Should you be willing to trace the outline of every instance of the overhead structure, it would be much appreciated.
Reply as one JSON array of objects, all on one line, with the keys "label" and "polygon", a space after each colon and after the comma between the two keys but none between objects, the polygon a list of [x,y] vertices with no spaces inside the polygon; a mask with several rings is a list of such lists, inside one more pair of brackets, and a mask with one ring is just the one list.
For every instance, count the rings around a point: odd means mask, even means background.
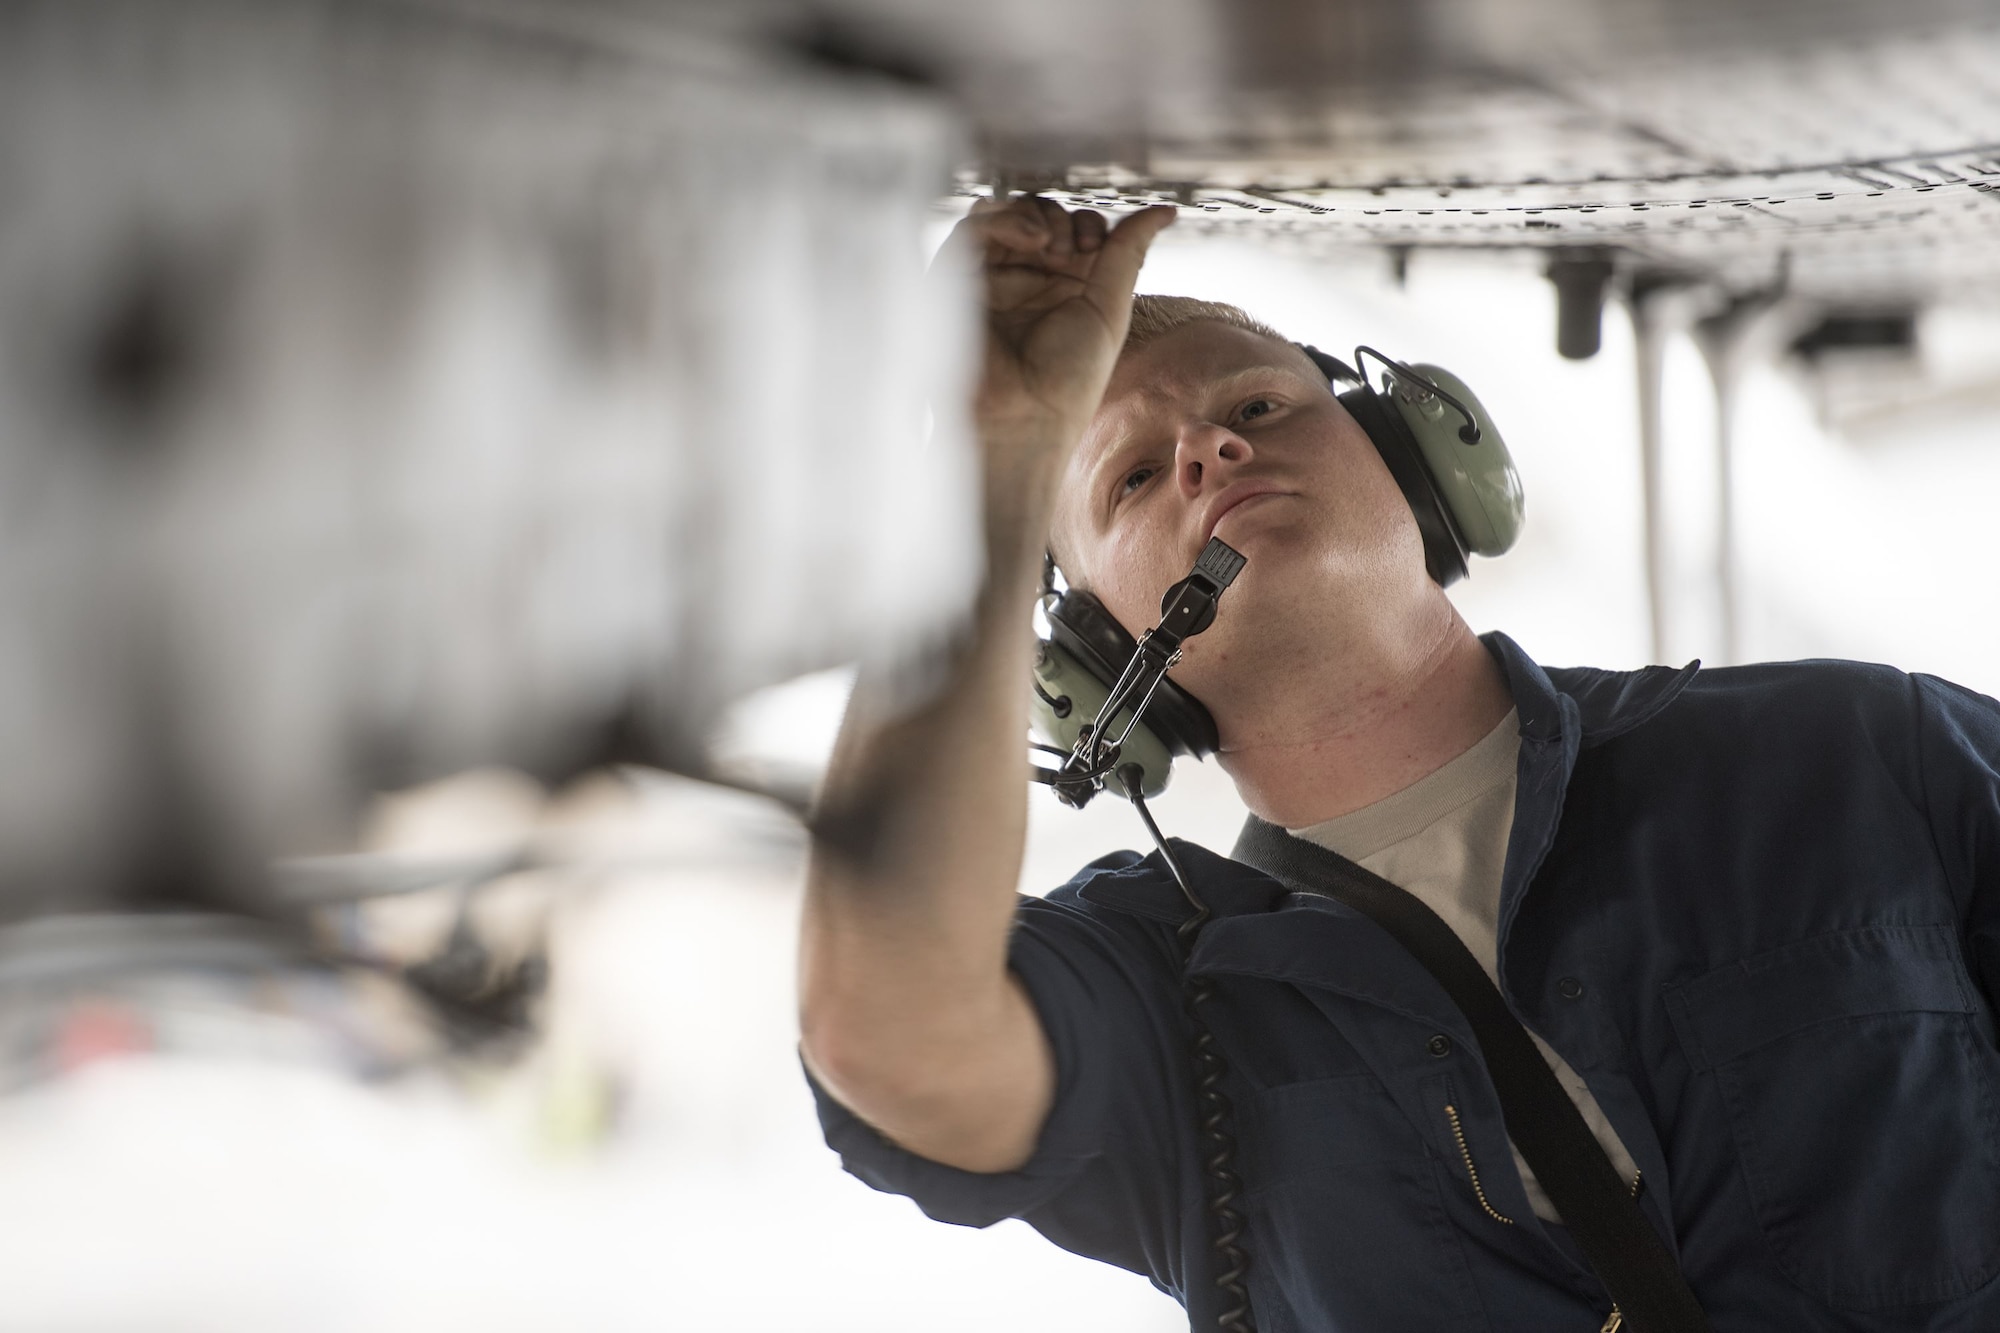
[{"label": "overhead structure", "polygon": [[[1639,364],[1646,565],[1654,657],[1667,655],[1659,387],[1662,340],[1706,316],[1742,332],[1748,310],[1827,330],[1801,343],[1804,354],[1912,326],[1912,312],[1929,305],[2000,300],[2000,11],[1963,0],[1921,0],[1889,7],[1852,0],[1244,0],[1102,0],[938,8],[903,0],[843,0],[818,10],[817,46],[851,62],[928,74],[966,107],[980,135],[956,180],[959,196],[1037,189],[1072,205],[1118,209],[1168,201],[1182,209],[1177,233],[1244,237],[1333,257],[1385,251],[1399,276],[1417,251],[1474,252],[1539,268],[1555,285],[1558,351],[1573,359],[1596,354],[1605,301],[1622,297],[1634,314]],[[1737,642],[1730,450],[1737,359],[1705,334],[1718,402],[1717,577],[1725,661]]]},{"label": "overhead structure", "polygon": [[[983,133],[981,155],[960,178],[964,191],[1035,186],[1080,203],[1180,202],[1186,228],[1224,233],[1247,229],[1309,247],[1378,246],[1609,252],[1624,266],[1666,268],[1747,292],[1781,280],[1797,295],[1838,305],[1893,304],[1993,291],[2000,283],[2000,18],[1990,6],[1934,0],[1891,6],[1797,0],[1751,6],[1715,0],[1378,0],[1147,4],[1082,0],[1048,27],[1035,78],[1007,85],[988,68],[1021,61],[1003,45],[987,63],[968,48],[945,60]],[[914,33],[903,5],[859,0],[844,7],[875,23],[863,31]],[[1130,45],[1085,56],[1073,45],[1077,33],[1128,32]],[[963,15],[930,21],[937,42],[1002,22]],[[1028,4],[1005,5],[1029,32]]]}]

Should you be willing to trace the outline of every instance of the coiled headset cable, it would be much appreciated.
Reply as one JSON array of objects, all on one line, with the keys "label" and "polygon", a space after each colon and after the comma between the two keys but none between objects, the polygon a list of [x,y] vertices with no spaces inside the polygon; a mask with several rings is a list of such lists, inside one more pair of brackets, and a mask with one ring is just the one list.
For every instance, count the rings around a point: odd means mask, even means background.
[{"label": "coiled headset cable", "polygon": [[1213,1282],[1226,1298],[1216,1326],[1224,1333],[1255,1333],[1246,1282],[1249,1259],[1244,1243],[1244,1219],[1235,1206],[1241,1194],[1241,1182],[1235,1170],[1236,1139],[1231,1131],[1233,1106],[1222,1086],[1229,1070],[1202,1012],[1214,995],[1214,979],[1191,975],[1189,969],[1199,932],[1212,915],[1205,902],[1196,894],[1175,850],[1163,834],[1145,802],[1136,773],[1122,779],[1129,797],[1193,913],[1176,930],[1181,955],[1183,994],[1191,1038],[1199,1137],[1207,1208],[1211,1224],[1210,1247],[1218,1266]]},{"label": "coiled headset cable", "polygon": [[[1188,577],[1173,585],[1163,599],[1160,623],[1144,635],[1094,718],[1081,731],[1071,751],[1035,743],[1036,750],[1065,755],[1060,769],[1031,765],[1032,777],[1050,785],[1066,803],[1081,807],[1113,778],[1129,798],[1193,912],[1177,931],[1184,999],[1195,1079],[1198,1143],[1211,1230],[1210,1246],[1218,1268],[1213,1282],[1225,1299],[1216,1326],[1223,1333],[1256,1333],[1246,1283],[1249,1260],[1244,1243],[1244,1219],[1236,1207],[1242,1187],[1234,1168],[1233,1107],[1223,1087],[1229,1069],[1202,1012],[1214,997],[1214,980],[1189,974],[1198,934],[1213,914],[1192,886],[1179,857],[1144,803],[1144,772],[1138,763],[1120,763],[1120,750],[1180,655],[1184,641],[1212,625],[1218,600],[1247,563],[1246,558],[1219,539],[1211,538]],[[1045,570],[1045,598],[1052,590],[1052,560]],[[1124,727],[1112,735],[1115,719],[1130,708]],[[1037,684],[1045,703],[1056,705]]]}]

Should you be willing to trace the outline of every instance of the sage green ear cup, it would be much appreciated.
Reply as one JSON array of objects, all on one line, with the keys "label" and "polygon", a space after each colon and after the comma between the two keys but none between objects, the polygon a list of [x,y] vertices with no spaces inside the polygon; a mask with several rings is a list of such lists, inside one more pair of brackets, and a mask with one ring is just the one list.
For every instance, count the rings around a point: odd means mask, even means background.
[{"label": "sage green ear cup", "polygon": [[1417,442],[1439,496],[1448,509],[1469,553],[1487,557],[1499,556],[1515,545],[1524,521],[1524,490],[1507,446],[1480,401],[1460,378],[1434,364],[1416,364],[1409,368],[1417,376],[1430,381],[1466,406],[1478,425],[1478,442],[1467,444],[1463,437],[1464,419],[1451,405],[1401,376],[1384,374],[1384,391]]},{"label": "sage green ear cup", "polygon": [[[1038,648],[1033,672],[1039,689],[1030,702],[1030,725],[1039,740],[1067,751],[1073,748],[1083,727],[1091,722],[1107,699],[1110,688],[1068,651],[1054,643],[1044,642]],[[1168,746],[1144,723],[1132,730],[1119,753],[1119,770],[1136,763],[1142,770],[1141,794],[1148,799],[1158,796],[1168,784],[1172,759]],[[1112,721],[1111,733],[1115,738],[1127,725],[1132,717],[1129,708]],[[1120,775],[1109,780],[1123,792],[1124,783]]]}]

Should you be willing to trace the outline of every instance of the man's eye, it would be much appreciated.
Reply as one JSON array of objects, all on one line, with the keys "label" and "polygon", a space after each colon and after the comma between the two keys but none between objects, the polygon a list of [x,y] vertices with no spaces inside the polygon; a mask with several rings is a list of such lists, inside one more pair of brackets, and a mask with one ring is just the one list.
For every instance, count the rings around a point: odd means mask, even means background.
[{"label": "man's eye", "polygon": [[1247,403],[1239,410],[1239,419],[1244,420],[1251,420],[1266,414],[1273,410],[1273,405],[1267,400],[1257,399]]},{"label": "man's eye", "polygon": [[1140,467],[1126,475],[1121,485],[1120,492],[1121,496],[1130,494],[1158,471],[1150,467]]}]

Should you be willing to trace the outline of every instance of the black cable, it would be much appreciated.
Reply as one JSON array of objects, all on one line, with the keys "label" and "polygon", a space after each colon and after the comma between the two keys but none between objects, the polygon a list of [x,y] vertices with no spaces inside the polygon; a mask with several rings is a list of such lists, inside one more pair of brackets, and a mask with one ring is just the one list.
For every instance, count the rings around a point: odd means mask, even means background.
[{"label": "black cable", "polygon": [[1210,1244],[1220,1268],[1213,1281],[1226,1299],[1216,1325],[1223,1333],[1256,1333],[1245,1281],[1250,1258],[1244,1244],[1244,1219],[1234,1206],[1241,1193],[1241,1182],[1234,1169],[1236,1142],[1230,1130],[1234,1109],[1222,1086],[1229,1069],[1200,1011],[1215,995],[1212,978],[1186,976],[1198,934],[1213,914],[1194,890],[1176,853],[1162,833],[1144,801],[1138,773],[1123,775],[1127,793],[1177,884],[1195,912],[1176,930],[1183,969],[1183,990],[1196,1078],[1197,1128],[1204,1145],[1203,1169],[1212,1231]]},{"label": "black cable", "polygon": [[[1054,787],[1075,789],[1080,787],[1087,791],[1099,785],[1116,771],[1117,755],[1115,751],[1092,767],[1074,768],[1067,764],[1061,769],[1052,769],[1030,764],[1030,780]],[[1074,751],[1029,742],[1032,748],[1073,757]]]},{"label": "black cable", "polygon": [[1365,372],[1365,357],[1372,356],[1397,379],[1418,393],[1434,395],[1457,412],[1465,422],[1458,430],[1458,438],[1467,445],[1477,445],[1483,437],[1477,419],[1467,406],[1432,380],[1421,375],[1405,364],[1364,345],[1356,348],[1355,365]]}]

